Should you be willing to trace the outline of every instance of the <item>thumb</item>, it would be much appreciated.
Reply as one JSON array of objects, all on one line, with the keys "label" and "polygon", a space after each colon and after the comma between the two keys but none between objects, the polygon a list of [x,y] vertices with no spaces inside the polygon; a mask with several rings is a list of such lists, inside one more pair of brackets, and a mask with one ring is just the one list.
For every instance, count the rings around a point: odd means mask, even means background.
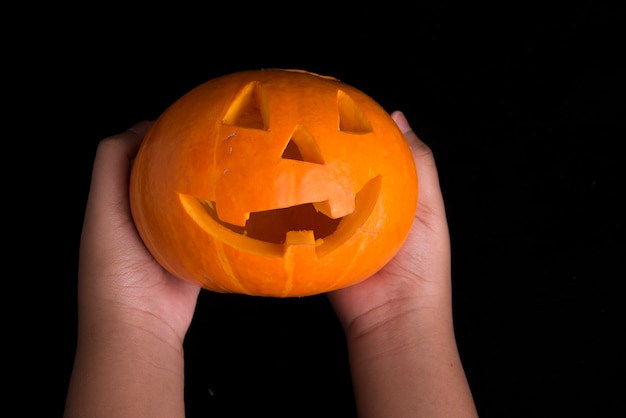
[{"label": "thumb", "polygon": [[414,132],[404,114],[397,110],[391,113],[392,118],[403,133],[412,153],[417,171],[419,184],[418,193],[418,213],[422,209],[427,207],[436,211],[443,211],[443,200],[441,192],[437,168],[432,150]]}]

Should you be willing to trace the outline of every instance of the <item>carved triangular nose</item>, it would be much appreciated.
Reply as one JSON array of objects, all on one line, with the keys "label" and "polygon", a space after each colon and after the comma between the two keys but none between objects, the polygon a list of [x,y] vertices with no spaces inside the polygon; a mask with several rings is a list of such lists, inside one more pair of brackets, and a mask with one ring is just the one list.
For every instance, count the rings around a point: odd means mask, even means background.
[{"label": "carved triangular nose", "polygon": [[282,158],[318,164],[325,164],[319,147],[314,137],[310,134],[306,128],[301,125],[298,125],[292,134],[289,140],[283,150]]}]

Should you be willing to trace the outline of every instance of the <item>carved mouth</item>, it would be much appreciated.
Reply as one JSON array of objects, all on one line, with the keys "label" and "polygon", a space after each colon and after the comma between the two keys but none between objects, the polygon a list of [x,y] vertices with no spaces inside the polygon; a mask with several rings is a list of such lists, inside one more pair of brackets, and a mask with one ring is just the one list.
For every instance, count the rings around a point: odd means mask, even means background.
[{"label": "carved mouth", "polygon": [[216,212],[214,202],[205,201],[200,202],[208,214],[217,222],[236,233],[244,235],[250,238],[270,243],[283,244],[289,231],[313,231],[315,240],[324,238],[336,231],[337,227],[343,218],[333,219],[316,210],[312,203],[290,207],[250,213],[246,225],[242,227],[221,221]]},{"label": "carved mouth", "polygon": [[281,256],[288,245],[305,245],[314,246],[318,257],[324,256],[350,238],[355,235],[369,217],[378,200],[381,186],[381,176],[377,176],[369,181],[355,196],[355,212],[341,218],[333,219],[316,210],[314,203],[250,213],[245,226],[241,227],[224,222],[219,219],[215,207],[215,202],[198,199],[192,195],[179,194],[180,201],[191,218],[210,235],[226,244],[240,249],[272,256]]}]

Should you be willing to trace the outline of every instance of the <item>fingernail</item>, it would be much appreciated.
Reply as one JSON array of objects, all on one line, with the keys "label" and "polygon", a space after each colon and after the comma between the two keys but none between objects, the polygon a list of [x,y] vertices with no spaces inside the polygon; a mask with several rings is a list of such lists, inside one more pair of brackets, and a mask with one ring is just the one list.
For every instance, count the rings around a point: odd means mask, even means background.
[{"label": "fingernail", "polygon": [[143,135],[147,132],[151,125],[151,122],[147,121],[141,121],[134,125],[133,127],[129,128],[129,130],[138,135]]},{"label": "fingernail", "polygon": [[396,123],[400,130],[404,133],[411,131],[412,129],[405,116],[402,111],[395,111],[391,116]]}]

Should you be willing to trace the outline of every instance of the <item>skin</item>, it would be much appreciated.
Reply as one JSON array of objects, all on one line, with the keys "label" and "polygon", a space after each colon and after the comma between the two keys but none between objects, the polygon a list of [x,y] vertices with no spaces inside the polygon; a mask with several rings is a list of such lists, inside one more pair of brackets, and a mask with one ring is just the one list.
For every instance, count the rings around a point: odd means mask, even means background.
[{"label": "skin", "polygon": [[346,333],[350,363],[359,417],[476,417],[477,413],[466,377],[460,359],[453,329],[451,290],[451,262],[448,226],[434,157],[429,147],[418,138],[401,112],[395,112],[391,115],[402,131],[412,151],[419,177],[418,203],[414,221],[407,240],[398,254],[381,271],[360,284],[336,291],[328,295]]},{"label": "skin", "polygon": [[[185,417],[183,342],[192,319],[200,289],[169,274],[148,253],[135,229],[129,209],[128,186],[132,160],[150,123],[142,122],[125,132],[102,140],[97,148],[80,245],[78,292],[78,338],[74,364],[67,395],[64,418],[83,417]],[[391,115],[403,132],[413,152],[420,181],[419,202],[413,226],[405,245],[393,260],[374,276],[359,284],[327,294],[346,333],[357,406],[360,417],[476,417],[477,413],[459,356],[453,330],[450,275],[450,245],[444,206],[433,156],[428,147],[415,135],[401,111]]]}]

